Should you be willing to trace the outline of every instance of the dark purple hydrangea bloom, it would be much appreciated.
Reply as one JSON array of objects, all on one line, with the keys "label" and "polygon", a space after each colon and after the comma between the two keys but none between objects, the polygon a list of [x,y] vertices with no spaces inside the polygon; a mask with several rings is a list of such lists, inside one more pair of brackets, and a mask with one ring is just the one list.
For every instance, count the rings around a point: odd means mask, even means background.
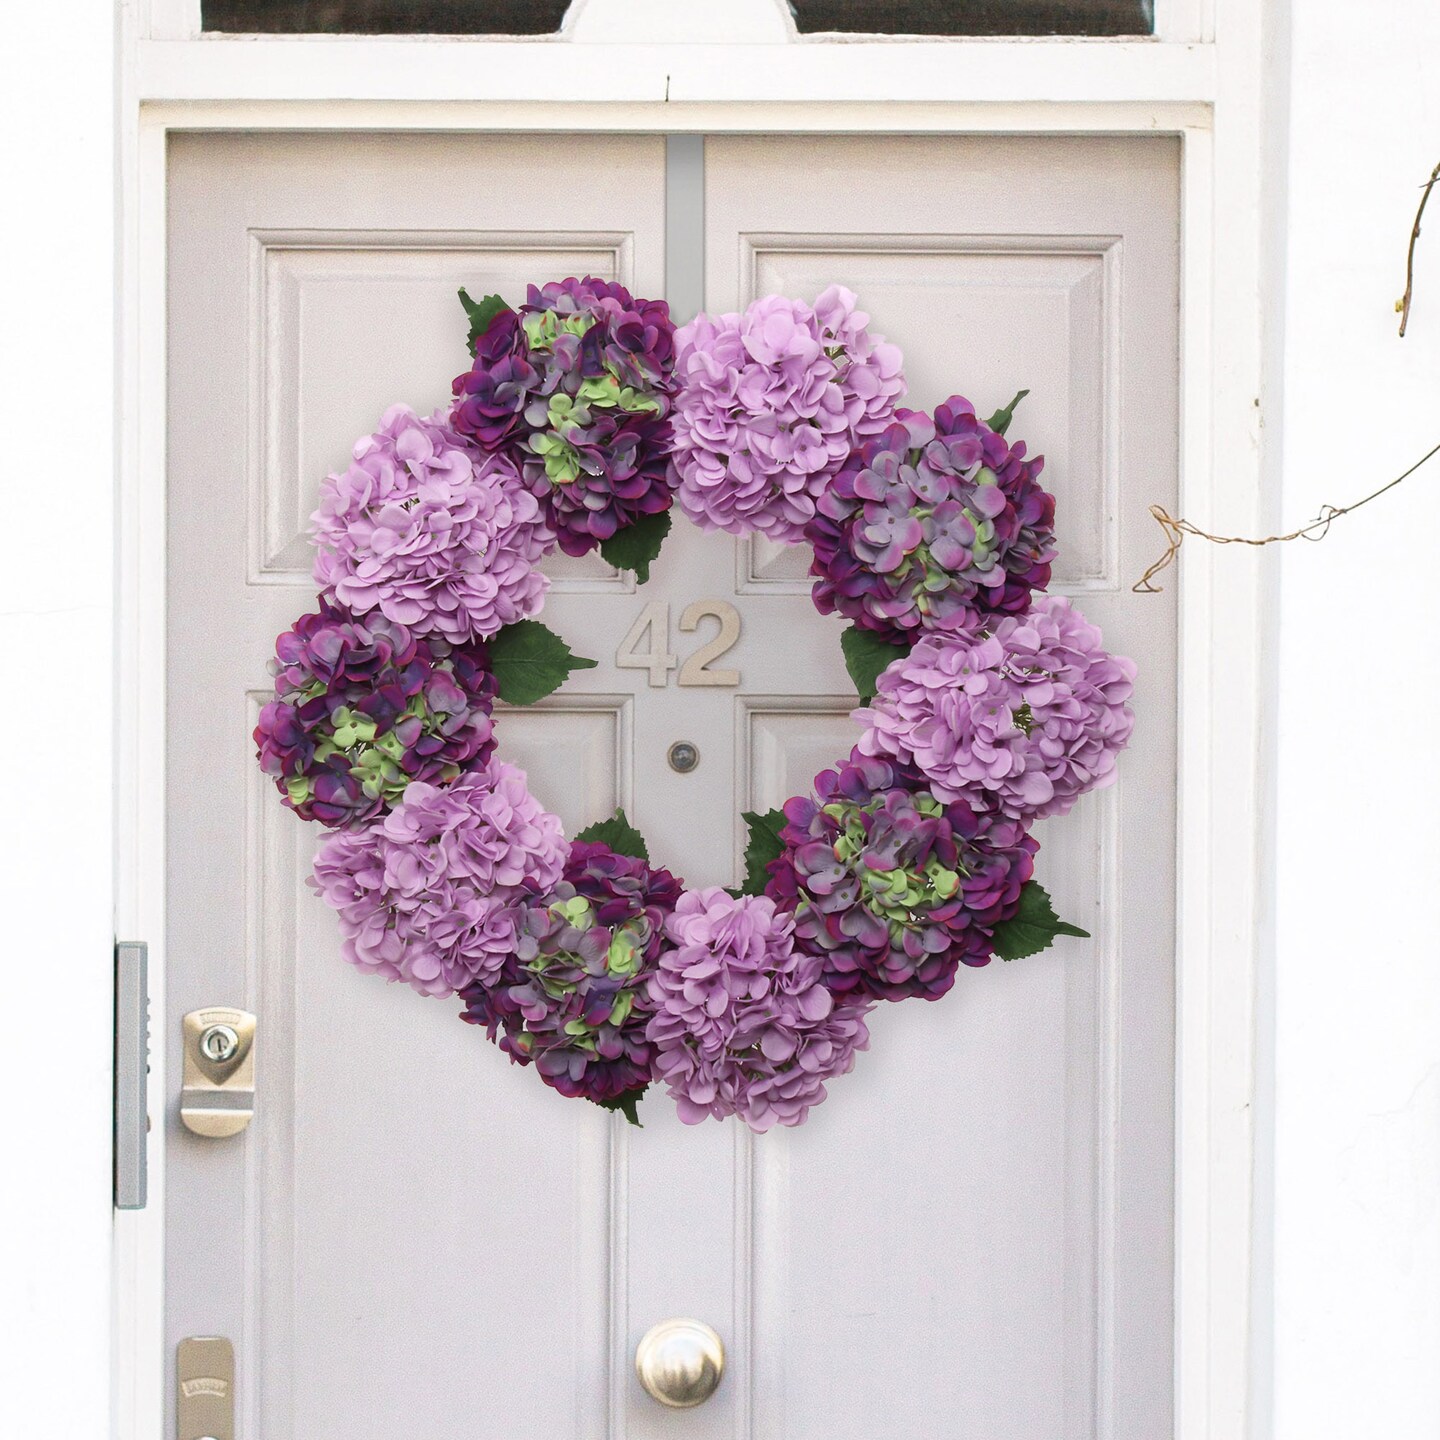
[{"label": "dark purple hydrangea bloom", "polygon": [[518,1064],[534,1063],[542,1079],[562,1094],[603,1103],[638,1095],[651,1081],[655,1050],[645,1035],[652,1008],[646,985],[664,943],[665,921],[681,896],[681,883],[665,870],[653,869],[640,859],[615,854],[605,844],[572,843],[562,880],[549,892],[529,898],[517,911],[517,950],[498,976],[462,989],[465,1020],[482,1026]]},{"label": "dark purple hydrangea bloom", "polygon": [[529,393],[540,386],[541,374],[530,362],[524,333],[515,310],[502,310],[475,342],[473,369],[455,380],[452,390],[456,397],[451,414],[451,427],[473,439],[486,452],[498,451],[515,439],[523,438],[522,415]]},{"label": "dark purple hydrangea bloom", "polygon": [[993,955],[993,927],[1016,913],[1022,885],[1031,877],[1037,844],[1014,819],[977,812],[964,803],[938,801],[914,769],[854,752],[846,765],[816,776],[816,796],[791,798],[785,805],[784,852],[771,866],[767,893],[795,913],[796,944],[824,958],[824,982],[834,991],[894,1000],[915,996],[935,1000],[951,989],[959,964],[985,965]]},{"label": "dark purple hydrangea bloom", "polygon": [[271,672],[275,677],[275,699],[263,707],[254,735],[262,769],[274,778],[286,804],[302,817],[335,828],[352,828],[391,808],[412,781],[445,782],[486,761],[494,748],[491,711],[497,689],[483,645],[455,646],[436,635],[418,636],[376,611],[359,619],[322,599],[318,614],[307,614],[277,640]]},{"label": "dark purple hydrangea bloom", "polygon": [[1044,457],[1027,460],[1023,441],[1013,445],[978,419],[969,401],[957,396],[937,408],[933,420],[922,412],[898,412],[897,422],[852,455],[821,499],[804,533],[814,548],[814,600],[821,613],[840,612],[862,627],[901,642],[922,630],[970,628],[980,616],[1023,611],[1033,590],[1045,588],[1054,556],[1054,499],[1037,483]]},{"label": "dark purple hydrangea bloom", "polygon": [[674,500],[668,466],[674,384],[674,329],[666,302],[636,299],[620,284],[587,276],[529,288],[527,303],[518,312],[502,311],[476,343],[473,367],[454,381],[451,425],[486,450],[506,449],[544,505],[562,550],[581,556],[643,516],[666,511]]}]

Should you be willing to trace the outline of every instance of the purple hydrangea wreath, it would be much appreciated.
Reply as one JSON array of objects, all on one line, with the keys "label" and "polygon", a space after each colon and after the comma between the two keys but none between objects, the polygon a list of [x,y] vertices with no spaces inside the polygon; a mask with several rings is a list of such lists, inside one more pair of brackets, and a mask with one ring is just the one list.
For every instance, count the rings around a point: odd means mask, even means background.
[{"label": "purple hydrangea wreath", "polygon": [[[273,695],[253,732],[261,766],[296,817],[325,826],[310,882],[338,917],[347,961],[428,996],[458,996],[463,1018],[558,1094],[623,1113],[631,1122],[651,1085],[666,1090],[684,1124],[735,1117],[755,1131],[800,1124],[869,1045],[868,1014],[880,1003],[943,997],[964,967],[1034,954],[1079,928],[1060,921],[1035,875],[1035,821],[1065,814],[1084,793],[1112,784],[1133,727],[1134,664],[1105,650],[1099,633],[1068,600],[1045,593],[1055,556],[1054,499],[1039,484],[1044,460],[1005,438],[1017,400],[985,421],[958,395],[928,413],[905,409],[902,353],[875,334],[852,292],[833,285],[811,303],[776,296],[675,329],[666,306],[608,279],[574,277],[531,288],[520,307],[460,294],[470,321],[470,366],[454,380],[450,406],[427,417],[397,404],[322,487],[312,526],[319,604],[276,640]],[[519,770],[496,755],[494,704],[530,705],[591,665],[539,620],[549,582],[540,565],[553,550],[601,556],[645,582],[677,509],[700,528],[812,546],[815,607],[847,618],[840,649],[861,701],[855,749],[777,811],[750,813],[743,885],[692,889],[656,863],[622,811],[568,839]]]}]

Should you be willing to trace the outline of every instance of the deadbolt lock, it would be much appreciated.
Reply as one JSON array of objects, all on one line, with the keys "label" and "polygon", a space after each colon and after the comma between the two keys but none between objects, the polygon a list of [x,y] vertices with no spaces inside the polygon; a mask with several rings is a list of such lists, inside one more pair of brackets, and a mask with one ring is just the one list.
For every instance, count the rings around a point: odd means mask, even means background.
[{"label": "deadbolt lock", "polygon": [[200,1053],[207,1059],[216,1064],[223,1064],[234,1058],[239,1046],[239,1038],[236,1031],[227,1024],[212,1024],[202,1031],[198,1043]]},{"label": "deadbolt lock", "polygon": [[188,1013],[183,1020],[184,1066],[180,1113],[182,1121],[192,1132],[210,1138],[221,1138],[240,1133],[249,1124],[254,1108],[254,1058],[255,1016],[245,1011],[223,1007],[212,1007]]}]

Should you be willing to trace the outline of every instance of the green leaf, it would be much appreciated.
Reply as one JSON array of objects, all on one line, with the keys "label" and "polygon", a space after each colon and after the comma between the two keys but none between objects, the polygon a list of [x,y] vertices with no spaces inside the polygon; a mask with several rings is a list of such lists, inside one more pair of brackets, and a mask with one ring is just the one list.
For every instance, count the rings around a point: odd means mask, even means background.
[{"label": "green leaf", "polygon": [[842,633],[841,644],[847,669],[862,703],[867,703],[874,698],[878,677],[891,662],[907,655],[912,647],[908,645],[897,645],[873,632],[852,625]]},{"label": "green leaf", "polygon": [[776,809],[765,813],[743,812],[742,816],[749,828],[749,837],[745,853],[746,877],[740,892],[745,895],[759,895],[763,893],[768,878],[766,866],[781,855],[784,847],[780,832],[786,821],[783,811]]},{"label": "green leaf", "polygon": [[639,584],[648,582],[651,562],[655,560],[672,525],[672,515],[668,510],[656,514],[644,516],[600,543],[599,549],[604,560],[618,569],[634,571]]},{"label": "green leaf", "polygon": [[572,671],[596,667],[596,660],[573,655],[565,641],[539,621],[522,620],[504,627],[486,643],[500,698],[512,705],[530,705],[550,694],[561,685]]},{"label": "green leaf", "polygon": [[617,809],[612,818],[591,825],[573,837],[575,842],[606,844],[615,854],[641,859],[648,862],[649,854],[646,843],[638,831],[631,825],[622,809]]},{"label": "green leaf", "polygon": [[457,293],[470,321],[468,344],[472,352],[479,337],[483,335],[496,316],[510,308],[500,295],[488,295],[478,304],[470,298],[463,286]]},{"label": "green leaf", "polygon": [[1012,421],[1014,412],[1022,400],[1030,393],[1028,389],[1023,389],[1018,392],[1007,406],[995,412],[986,423],[990,429],[999,434],[1004,435]]},{"label": "green leaf", "polygon": [[1089,939],[1089,932],[1057,918],[1051,898],[1042,885],[1032,879],[1021,888],[1018,912],[1014,917],[997,925],[994,931],[995,953],[1006,961],[1028,957],[1047,949],[1059,934]]},{"label": "green leaf", "polygon": [[602,1108],[614,1112],[622,1113],[630,1124],[639,1128],[644,1128],[638,1118],[637,1105],[646,1092],[645,1086],[606,1100],[598,1100],[594,1102]]}]

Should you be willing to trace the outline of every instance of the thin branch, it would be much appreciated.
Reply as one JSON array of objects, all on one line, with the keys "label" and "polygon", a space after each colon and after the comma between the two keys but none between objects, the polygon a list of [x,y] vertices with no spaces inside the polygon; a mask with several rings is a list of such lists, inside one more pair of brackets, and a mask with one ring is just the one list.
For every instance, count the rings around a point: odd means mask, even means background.
[{"label": "thin branch", "polygon": [[[1258,547],[1301,539],[1316,541],[1324,539],[1335,519],[1350,514],[1384,495],[1407,479],[1440,452],[1440,444],[1436,446],[1399,476],[1357,501],[1345,507],[1323,506],[1315,519],[1289,533],[1258,537],[1226,536],[1204,531],[1186,519],[1173,517],[1161,505],[1152,505],[1149,510],[1166,537],[1166,549],[1132,587],[1134,593],[1153,594],[1162,592],[1153,580],[1174,562],[1186,538],[1192,537],[1221,545],[1237,544]],[[1424,186],[1413,224],[1407,255],[1405,292],[1395,308],[1401,316],[1399,336],[1405,336],[1413,298],[1415,254],[1424,215],[1431,193],[1440,181],[1440,164],[1437,164]]]},{"label": "thin branch", "polygon": [[1399,334],[1401,338],[1405,337],[1413,296],[1415,251],[1421,232],[1421,222],[1432,190],[1440,179],[1440,164],[1437,164],[1423,188],[1423,192],[1416,214],[1407,252],[1406,283],[1404,295],[1395,307],[1401,315]]},{"label": "thin branch", "polygon": [[1190,536],[1221,545],[1237,544],[1258,547],[1300,539],[1318,541],[1324,538],[1334,520],[1358,510],[1402,483],[1440,452],[1439,443],[1402,474],[1358,501],[1341,508],[1325,505],[1315,519],[1292,532],[1257,538],[1217,535],[1203,530],[1183,518],[1172,517],[1161,505],[1151,505],[1150,512],[1165,533],[1167,545],[1165,552],[1150,566],[1132,588],[1135,594],[1160,594],[1162,589],[1151,582],[1174,561],[1186,537]]}]

